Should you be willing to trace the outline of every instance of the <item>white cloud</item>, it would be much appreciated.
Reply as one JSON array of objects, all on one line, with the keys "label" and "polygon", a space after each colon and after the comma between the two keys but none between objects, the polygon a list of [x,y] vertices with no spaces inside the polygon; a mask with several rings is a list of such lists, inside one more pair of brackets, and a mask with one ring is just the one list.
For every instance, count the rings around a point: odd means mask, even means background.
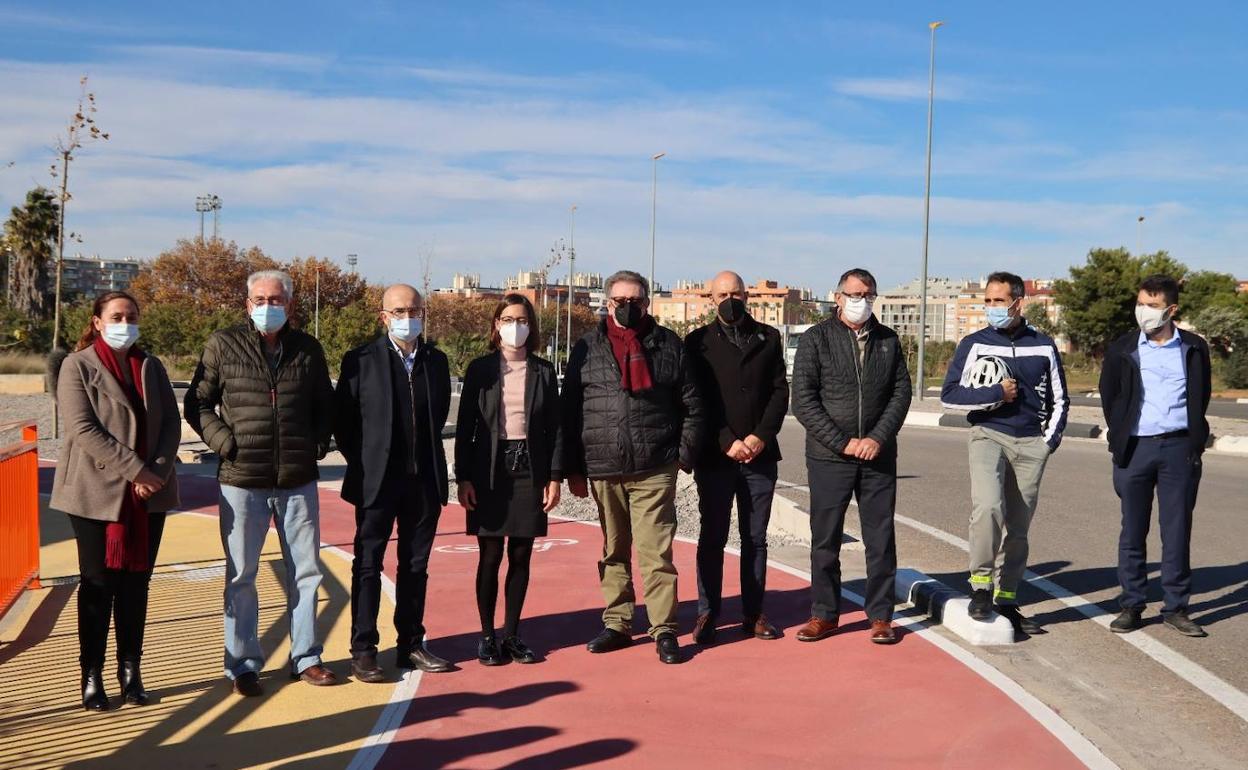
[{"label": "white cloud", "polygon": [[[124,63],[90,67],[102,125],[115,139],[84,150],[75,168],[69,227],[85,234],[84,251],[147,257],[198,231],[193,198],[210,191],[224,198],[223,235],[282,256],[360,254],[363,272],[376,279],[408,278],[417,244],[436,243],[438,281],[460,269],[498,278],[542,260],[553,239],[567,234],[567,205],[577,202],[578,267],[602,271],[649,262],[650,154],[666,149],[660,170],[658,246],[664,283],[734,267],[753,280],[762,265],[776,278],[824,290],[848,263],[866,263],[888,284],[913,277],[921,233],[921,150],[864,133],[837,134],[752,97],[735,94],[591,98],[576,80],[427,65],[411,74],[426,83],[474,90],[390,96],[320,95],[287,89],[198,82]],[[1179,243],[1176,255],[1198,265],[1231,269],[1231,218],[1167,194],[1165,201],[1098,199],[1094,188],[1080,196],[1092,202],[1063,201],[1060,187],[1036,187],[1023,194],[1000,184],[1001,177],[1032,179],[1071,168],[1097,174],[1095,160],[1007,121],[995,129],[1004,140],[941,146],[936,165],[941,173],[1005,191],[935,195],[933,202],[933,270],[953,275],[978,275],[986,266],[1015,268],[1029,275],[1059,273],[1093,246],[1134,242],[1135,215],[1147,211],[1149,248]],[[80,67],[0,61],[0,94],[6,109],[0,128],[0,159],[19,158],[19,167],[0,171],[0,195],[15,202],[35,178],[46,180],[47,149],[73,104]],[[274,71],[321,65],[318,59],[264,61],[264,52],[235,51],[236,60]],[[146,49],[152,57],[185,58],[187,49]],[[1181,174],[1201,159],[1192,154],[1165,173]],[[1103,162],[1102,175],[1122,174],[1121,162]],[[216,56],[215,49],[194,49],[192,56]]]}]

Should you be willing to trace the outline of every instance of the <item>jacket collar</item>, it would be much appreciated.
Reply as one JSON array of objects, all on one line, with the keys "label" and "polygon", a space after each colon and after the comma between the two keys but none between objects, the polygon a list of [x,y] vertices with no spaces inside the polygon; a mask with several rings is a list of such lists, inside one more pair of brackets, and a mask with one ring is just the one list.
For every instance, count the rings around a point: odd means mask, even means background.
[{"label": "jacket collar", "polygon": [[[91,370],[91,382],[101,391],[114,400],[130,408],[130,401],[121,384],[106,368],[93,347],[89,347],[81,351],[83,361]],[[146,389],[150,356],[146,356],[143,362],[141,370],[141,382],[137,384],[137,389],[145,404],[149,401]]]}]

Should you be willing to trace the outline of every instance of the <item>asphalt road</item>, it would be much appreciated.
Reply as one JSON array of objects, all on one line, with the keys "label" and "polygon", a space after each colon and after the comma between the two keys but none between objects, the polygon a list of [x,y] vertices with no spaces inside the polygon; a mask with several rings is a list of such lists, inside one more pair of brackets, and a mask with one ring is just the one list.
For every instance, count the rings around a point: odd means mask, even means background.
[{"label": "asphalt road", "polygon": [[[1111,756],[1122,765],[1155,766],[1154,760],[1202,757],[1201,766],[1235,766],[1240,760],[1226,763],[1228,747],[1248,745],[1248,724],[1179,677],[1099,625],[1033,587],[1024,586],[1019,599],[1052,633],[1003,648],[970,648],[1055,707],[1083,731],[1113,749]],[[1246,458],[1207,453],[1192,537],[1193,590],[1189,614],[1208,629],[1208,639],[1188,639],[1160,624],[1159,541],[1155,531],[1149,536],[1150,601],[1145,634],[1215,675],[1241,693],[1248,692],[1248,532],[1248,462]],[[1110,459],[1103,441],[1066,440],[1047,466],[1038,509],[1030,533],[1032,571],[1116,614],[1116,552],[1120,513],[1110,476]],[[960,591],[967,591],[965,551],[900,520],[904,517],[964,539],[970,510],[965,430],[906,427],[900,437],[897,529],[899,566],[917,569]],[[779,438],[785,459],[781,465],[782,494],[808,510],[802,427],[790,416]],[[856,516],[851,512],[847,528],[856,536]]]}]

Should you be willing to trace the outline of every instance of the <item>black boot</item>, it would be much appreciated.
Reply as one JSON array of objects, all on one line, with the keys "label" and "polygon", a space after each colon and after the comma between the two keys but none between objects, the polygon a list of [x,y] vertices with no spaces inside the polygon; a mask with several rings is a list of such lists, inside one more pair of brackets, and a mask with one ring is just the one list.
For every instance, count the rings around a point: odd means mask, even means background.
[{"label": "black boot", "polygon": [[90,711],[107,711],[110,707],[109,699],[104,690],[102,672],[99,667],[83,667],[82,672],[81,684],[82,690],[82,701],[84,709]]},{"label": "black boot", "polygon": [[147,705],[149,701],[149,696],[142,683],[138,661],[123,661],[119,664],[118,677],[124,702],[141,706]]}]

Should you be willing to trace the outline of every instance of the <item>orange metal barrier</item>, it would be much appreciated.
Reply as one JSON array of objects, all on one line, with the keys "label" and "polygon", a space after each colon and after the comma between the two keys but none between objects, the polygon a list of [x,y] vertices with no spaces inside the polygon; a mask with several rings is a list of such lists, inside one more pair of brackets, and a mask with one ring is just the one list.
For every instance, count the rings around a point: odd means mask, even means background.
[{"label": "orange metal barrier", "polygon": [[0,433],[21,430],[21,441],[0,447],[0,617],[4,614],[27,587],[38,588],[39,556],[40,539],[39,524],[37,428],[34,420],[0,424]]}]

